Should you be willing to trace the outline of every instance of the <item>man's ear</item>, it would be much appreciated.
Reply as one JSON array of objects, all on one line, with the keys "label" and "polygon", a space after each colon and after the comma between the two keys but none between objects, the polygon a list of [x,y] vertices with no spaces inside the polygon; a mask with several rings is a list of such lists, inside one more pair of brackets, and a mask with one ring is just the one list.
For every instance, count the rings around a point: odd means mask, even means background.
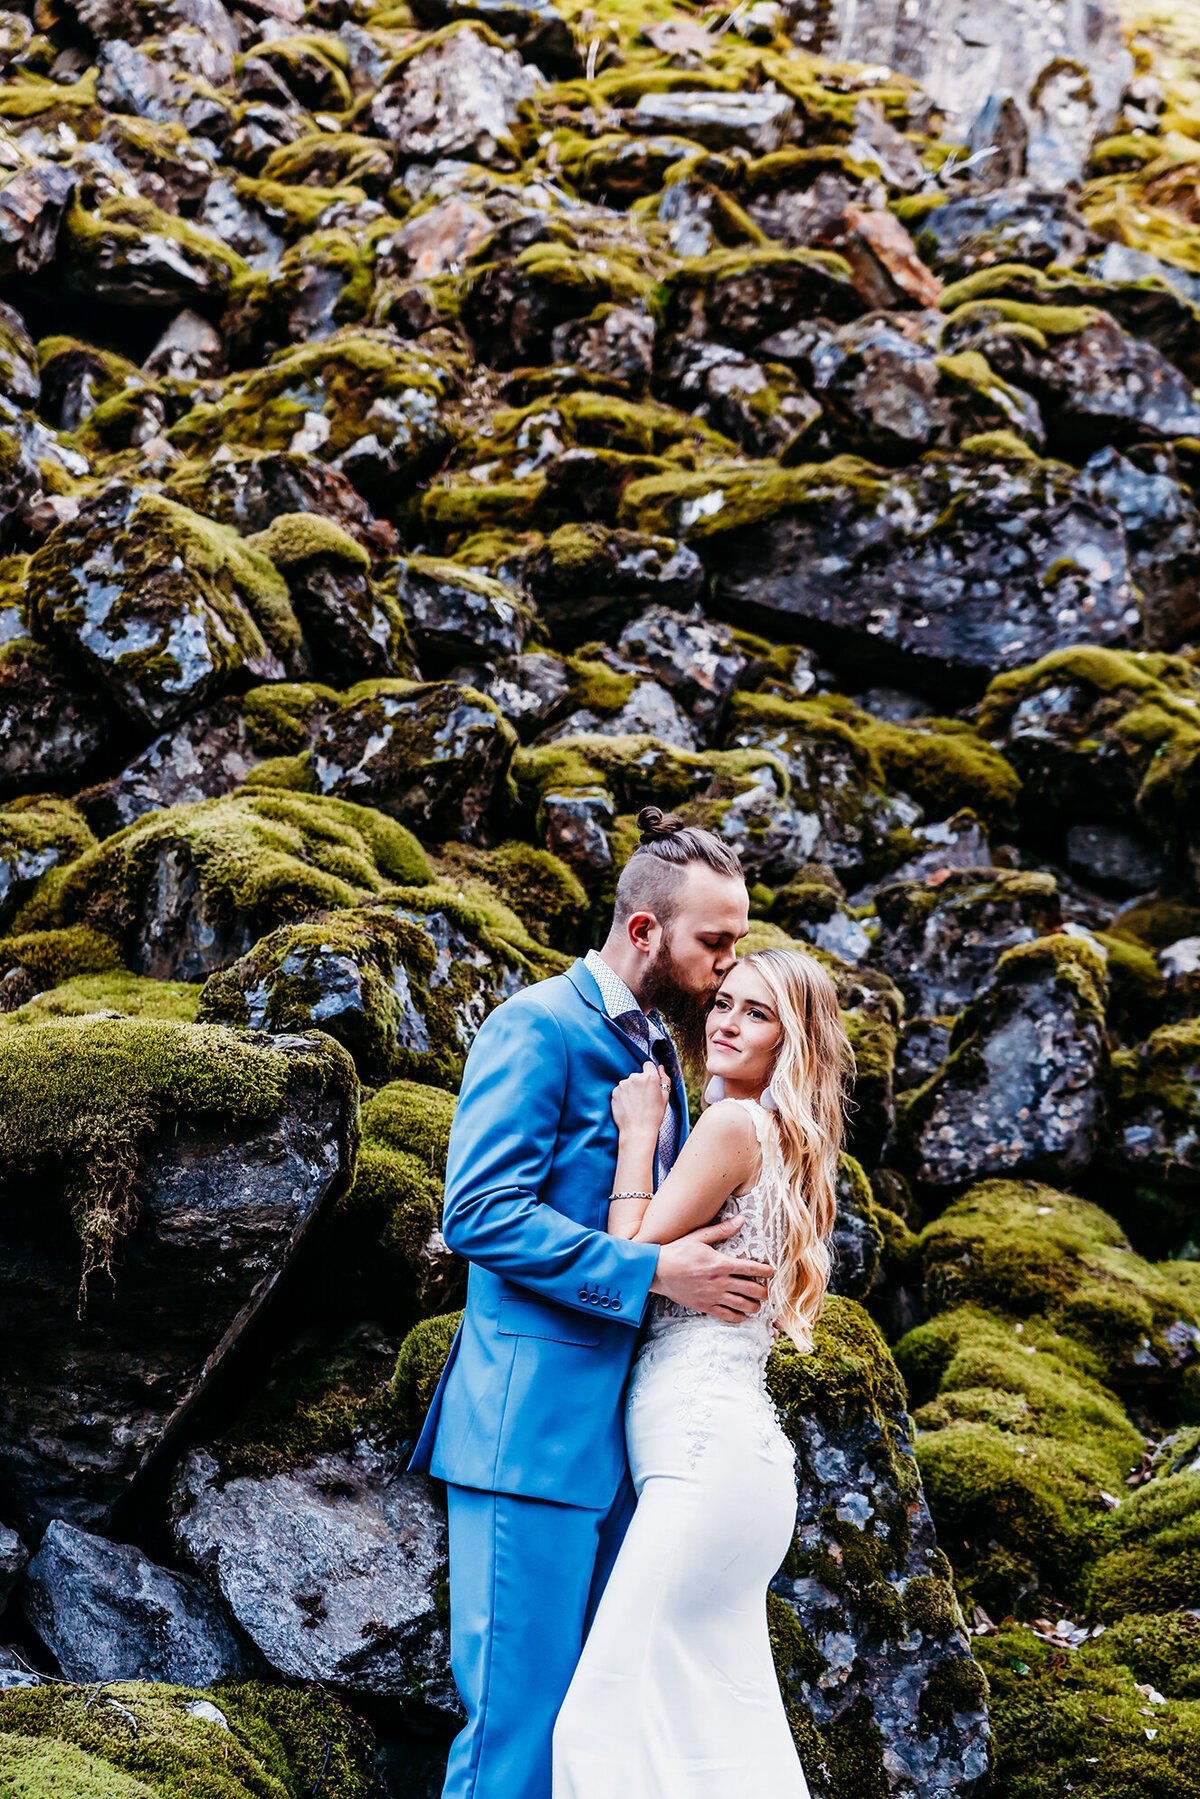
[{"label": "man's ear", "polygon": [[659,923],[652,911],[633,912],[627,920],[626,928],[629,941],[640,953],[648,953],[652,948],[652,937]]}]

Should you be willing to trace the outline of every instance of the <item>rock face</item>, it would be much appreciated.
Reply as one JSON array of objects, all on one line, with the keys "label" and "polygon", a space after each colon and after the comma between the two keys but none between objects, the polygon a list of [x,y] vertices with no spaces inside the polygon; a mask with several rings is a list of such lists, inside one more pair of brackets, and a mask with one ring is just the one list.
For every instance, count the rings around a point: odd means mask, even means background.
[{"label": "rock face", "polygon": [[[66,1020],[4,1037],[0,1054],[15,1120],[18,1090],[51,1104],[58,1083],[69,1089],[71,1064],[101,1091],[116,1083],[111,1124],[84,1152],[73,1133],[88,1128],[63,1090],[56,1127],[45,1121],[39,1150],[50,1192],[67,1177],[56,1156],[71,1158],[104,1153],[136,1180],[136,1200],[117,1189],[107,1212],[89,1212],[83,1244],[65,1209],[51,1206],[38,1219],[7,1203],[3,1213],[5,1302],[0,1412],[5,1447],[0,1504],[18,1526],[39,1533],[53,1516],[83,1527],[100,1522],[203,1389],[263,1302],[317,1210],[347,1177],[352,1133],[351,1086],[344,1052],[320,1038],[235,1038],[218,1030],[102,1018]],[[81,1270],[92,1267],[83,1315],[75,1315]],[[111,1281],[96,1269],[115,1254]]]},{"label": "rock face", "polygon": [[178,1547],[218,1588],[233,1615],[273,1669],[289,1678],[320,1681],[336,1690],[380,1703],[393,1719],[457,1721],[461,1714],[449,1672],[446,1623],[437,1593],[446,1576],[445,1517],[431,1481],[404,1471],[404,1455],[362,1442],[347,1450],[256,1480],[243,1477],[222,1482],[213,1457],[193,1451],[180,1472],[174,1500],[175,1534]]},{"label": "rock face", "polygon": [[936,1190],[952,1190],[980,1177],[1007,1172],[1068,1178],[1086,1166],[1097,1145],[1104,1105],[1103,958],[1095,948],[1072,938],[1048,938],[1005,951],[989,981],[958,1018],[949,1040],[948,1058],[931,1078],[909,1097],[898,1130],[914,1179]]},{"label": "rock face", "polygon": [[818,1784],[829,1768],[827,1745],[845,1728],[868,1739],[871,1775],[881,1792],[909,1796],[925,1791],[972,1794],[985,1792],[990,1760],[985,1691],[919,1488],[902,1386],[869,1319],[851,1301],[831,1301],[814,1361],[824,1353],[838,1360],[842,1378],[828,1385],[814,1380],[802,1357],[777,1348],[769,1374],[770,1388],[796,1447],[798,1514],[793,1546],[772,1585],[774,1632],[781,1684],[810,1778]]},{"label": "rock face", "polygon": [[23,1591],[25,1612],[69,1681],[159,1680],[179,1685],[207,1686],[219,1678],[253,1672],[253,1659],[242,1646],[208,1588],[197,1577],[175,1575],[153,1565],[135,1546],[108,1542],[59,1520],[52,1521],[28,1570]]}]

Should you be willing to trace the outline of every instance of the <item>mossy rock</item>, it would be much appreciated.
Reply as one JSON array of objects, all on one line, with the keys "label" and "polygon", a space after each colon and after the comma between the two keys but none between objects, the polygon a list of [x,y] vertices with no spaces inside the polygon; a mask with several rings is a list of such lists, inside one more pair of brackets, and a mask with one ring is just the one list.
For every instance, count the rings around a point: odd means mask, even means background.
[{"label": "mossy rock", "polygon": [[655,299],[656,311],[667,330],[687,332],[698,312],[712,337],[750,349],[773,332],[800,319],[822,317],[838,321],[853,318],[864,310],[847,261],[836,253],[812,250],[786,250],[773,245],[763,248],[715,250],[705,257],[682,262],[662,283]]},{"label": "mossy rock", "polygon": [[118,945],[127,968],[159,979],[196,978],[244,953],[266,930],[305,913],[357,903],[392,886],[419,886],[432,878],[428,860],[406,828],[368,807],[308,794],[247,791],[148,815],[43,880],[14,923],[15,932],[44,932],[79,925],[102,933]]},{"label": "mossy rock", "polygon": [[315,1035],[308,1050],[290,1059],[276,1052],[267,1038],[249,1038],[216,1025],[182,1023],[160,1017],[124,1017],[85,1013],[50,1017],[0,1032],[0,1183],[10,1205],[32,1183],[65,1213],[82,1244],[84,1273],[110,1267],[116,1246],[138,1216],[137,1175],[139,1158],[161,1122],[172,1119],[177,1131],[219,1128],[231,1132],[264,1125],[281,1111],[291,1083],[303,1074],[318,1093],[337,1091],[348,1104],[357,1087],[350,1059],[329,1040]]},{"label": "mossy rock", "polygon": [[537,942],[559,951],[582,950],[589,946],[585,943],[590,905],[588,893],[574,871],[556,854],[513,838],[483,852],[466,845],[446,844],[436,859],[438,877],[453,883],[461,872],[485,883],[511,908]]},{"label": "mossy rock", "polygon": [[607,788],[615,795],[622,812],[633,812],[650,802],[671,809],[698,795],[727,798],[754,785],[755,771],[764,765],[772,767],[784,788],[788,779],[777,757],[768,752],[737,750],[700,753],[673,748],[645,734],[610,736],[585,732],[546,744],[519,748],[513,758],[512,773],[523,807],[534,814],[548,792],[591,787]]},{"label": "mossy rock", "polygon": [[55,988],[79,975],[103,974],[110,971],[122,973],[120,953],[112,938],[87,926],[70,926],[65,928],[22,933],[0,939],[0,975],[17,968],[26,970],[38,993]]},{"label": "mossy rock", "polygon": [[224,296],[237,276],[247,273],[243,259],[217,238],[189,221],[164,212],[144,198],[114,193],[91,213],[73,196],[63,222],[63,278],[68,289],[123,305],[160,307],[193,303],[199,298]]},{"label": "mossy rock", "polygon": [[[1200,1704],[1176,1697],[1167,1708],[1148,1703],[1135,1649],[1131,1655],[1134,1665],[1119,1658],[1109,1633],[1075,1651],[1064,1651],[1027,1628],[1007,1624],[995,1635],[977,1639],[976,1652],[988,1678],[996,1751],[993,1790],[999,1799],[1045,1799],[1046,1793],[1071,1790],[1096,1799],[1196,1799],[1200,1785]],[[1167,1621],[1149,1617],[1138,1621],[1148,1643]]]},{"label": "mossy rock", "polygon": [[1018,1319],[966,1304],[941,1314],[904,1336],[894,1351],[917,1404],[916,1456],[941,1543],[951,1550],[960,1594],[997,1615],[1047,1604],[1046,1593],[1081,1604],[1089,1568],[1111,1540],[1110,1503],[1141,1456],[1142,1440],[1112,1392],[1102,1383],[1100,1358],[1037,1317]]},{"label": "mossy rock", "polygon": [[[80,975],[52,986],[0,1018],[0,1031],[23,1029],[48,1019],[83,1016],[97,1013],[189,1023],[195,1021],[202,991],[199,985],[178,981],[160,981],[137,976],[115,967],[103,973]],[[0,959],[5,952],[0,942]]]},{"label": "mossy rock", "polygon": [[420,1322],[407,1336],[398,1356],[391,1388],[393,1413],[399,1429],[414,1435],[420,1428],[447,1360],[454,1337],[462,1321],[462,1311],[438,1316]]},{"label": "mossy rock", "polygon": [[1029,666],[995,678],[978,708],[978,730],[1001,746],[1024,780],[1023,808],[1034,830],[1084,819],[1143,824],[1177,843],[1189,841],[1188,822],[1196,813],[1196,786],[1200,773],[1200,671],[1187,658],[1089,647],[1058,651]]},{"label": "mossy rock", "polygon": [[527,983],[534,965],[513,938],[534,952],[546,973],[562,961],[532,942],[498,901],[490,919],[453,889],[432,886],[396,890],[370,906],[325,912],[318,921],[284,925],[263,939],[234,965],[209,977],[200,1006],[200,1019],[279,1033],[320,1029],[340,1040],[354,1057],[362,1079],[371,1085],[406,1075],[454,1086],[473,1037],[488,1010]]},{"label": "mossy rock", "polygon": [[13,916],[43,874],[55,867],[64,866],[95,845],[95,839],[84,817],[71,802],[50,794],[25,796],[0,807],[0,928]]},{"label": "mossy rock", "polygon": [[1102,1377],[1110,1386],[1166,1396],[1169,1407],[1182,1403],[1179,1385],[1196,1352],[1187,1348],[1199,1324],[1194,1295],[1170,1263],[1151,1264],[1131,1251],[1122,1228],[1095,1204],[1037,1183],[997,1180],[976,1185],[921,1232],[918,1239],[928,1305],[934,1310],[965,1304],[979,1305],[1021,1319],[1039,1318],[1086,1349]]},{"label": "mossy rock", "polygon": [[[148,1792],[156,1799],[300,1799],[318,1784],[326,1799],[370,1799],[377,1787],[368,1765],[368,1744],[364,1730],[342,1704],[323,1692],[225,1680],[204,1691],[170,1685],[121,1681],[97,1689],[54,1683],[0,1693],[0,1776],[18,1781],[41,1778],[36,1760],[25,1758],[24,1769],[13,1742],[45,1751],[41,1767],[53,1774],[50,1783],[13,1786],[23,1799],[100,1799],[140,1799]],[[215,1705],[224,1724],[193,1709]],[[88,1787],[77,1772],[82,1762],[97,1783]],[[78,1777],[77,1789],[57,1782]]]},{"label": "mossy rock", "polygon": [[45,631],[83,664],[121,710],[141,724],[162,729],[221,690],[244,671],[268,680],[301,670],[301,629],[292,611],[285,582],[267,558],[246,545],[236,533],[165,498],[117,482],[84,502],[77,516],[57,527],[30,560],[29,603]]},{"label": "mossy rock", "polygon": [[382,503],[434,464],[449,443],[441,406],[453,389],[451,370],[437,359],[398,344],[391,334],[362,329],[340,331],[317,343],[297,345],[278,352],[264,367],[226,377],[218,400],[199,402],[170,429],[170,440],[192,456],[208,456],[222,445],[285,452],[310,413],[319,413],[331,426],[318,454],[349,477],[369,501]]},{"label": "mossy rock", "polygon": [[[1200,1189],[1200,1019],[1190,1019],[1157,1028],[1142,1044],[1115,1052],[1112,1067],[1110,1138],[1105,1157],[1119,1186],[1134,1183],[1136,1191],[1120,1208],[1132,1228],[1156,1246],[1196,1237],[1195,1205]],[[1155,1209],[1160,1216],[1155,1222],[1145,1216],[1147,1201],[1157,1191]]]}]

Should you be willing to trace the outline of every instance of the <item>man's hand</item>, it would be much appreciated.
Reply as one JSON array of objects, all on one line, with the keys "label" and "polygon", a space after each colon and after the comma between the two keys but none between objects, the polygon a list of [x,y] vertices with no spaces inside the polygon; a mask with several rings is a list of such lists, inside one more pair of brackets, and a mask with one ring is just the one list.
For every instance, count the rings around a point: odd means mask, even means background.
[{"label": "man's hand", "polygon": [[740,1213],[662,1246],[650,1292],[661,1294],[690,1310],[703,1312],[733,1324],[758,1312],[766,1296],[766,1284],[775,1271],[771,1265],[726,1255],[711,1246],[731,1236],[745,1222]]}]

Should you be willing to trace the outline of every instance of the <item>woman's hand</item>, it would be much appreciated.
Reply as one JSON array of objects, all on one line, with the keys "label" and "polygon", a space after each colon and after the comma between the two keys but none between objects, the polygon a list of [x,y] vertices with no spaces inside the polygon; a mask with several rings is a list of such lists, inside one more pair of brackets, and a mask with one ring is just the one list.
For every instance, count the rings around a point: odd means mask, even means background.
[{"label": "woman's hand", "polygon": [[655,1145],[671,1092],[669,1079],[656,1063],[647,1060],[641,1072],[627,1076],[613,1090],[611,1103],[613,1116],[623,1139],[640,1138]]}]

